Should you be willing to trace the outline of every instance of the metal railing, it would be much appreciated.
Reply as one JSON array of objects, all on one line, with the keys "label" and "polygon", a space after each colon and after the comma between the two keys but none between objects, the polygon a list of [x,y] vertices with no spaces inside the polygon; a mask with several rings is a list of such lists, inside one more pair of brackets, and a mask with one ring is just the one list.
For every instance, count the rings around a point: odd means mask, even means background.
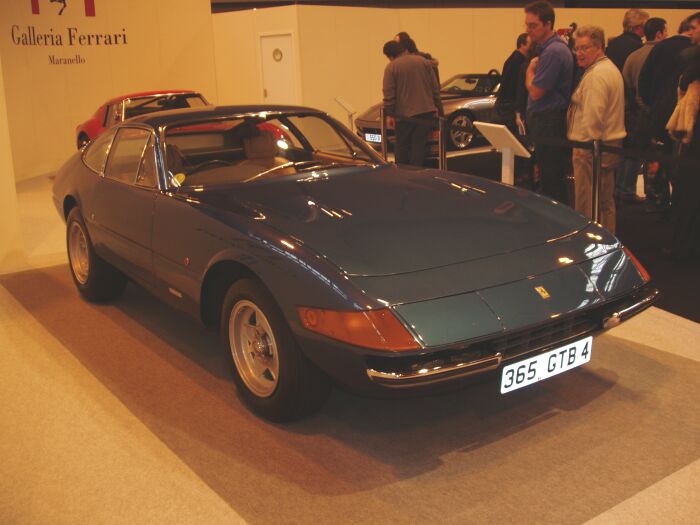
[{"label": "metal railing", "polygon": [[[566,139],[525,135],[524,138],[529,142],[535,145],[540,145],[591,150],[593,154],[592,187],[592,205],[591,216],[596,222],[600,222],[600,202],[602,159],[603,153],[611,153],[627,158],[635,158],[640,160],[664,162],[673,169],[681,167],[700,171],[700,161],[692,159],[683,158],[676,155],[665,155],[657,151],[642,150],[605,145],[601,139],[588,142],[574,141]],[[447,170],[446,117],[436,117],[438,133],[438,169]],[[381,153],[384,159],[387,159],[388,151],[386,135],[387,128],[385,110],[380,107],[381,137]],[[448,129],[471,132],[475,132],[472,128],[451,124]],[[426,120],[411,118],[401,118],[405,121],[424,124]]]}]

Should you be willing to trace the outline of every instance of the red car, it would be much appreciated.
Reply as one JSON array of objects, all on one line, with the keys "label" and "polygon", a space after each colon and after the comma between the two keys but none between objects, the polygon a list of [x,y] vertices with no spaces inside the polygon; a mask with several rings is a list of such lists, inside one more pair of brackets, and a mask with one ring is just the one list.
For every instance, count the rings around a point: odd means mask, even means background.
[{"label": "red car", "polygon": [[208,101],[200,93],[190,90],[167,90],[161,91],[142,92],[116,97],[101,105],[90,119],[79,125],[76,129],[77,142],[78,150],[89,142],[93,140],[111,126],[134,116],[170,109],[179,109],[209,105]]}]

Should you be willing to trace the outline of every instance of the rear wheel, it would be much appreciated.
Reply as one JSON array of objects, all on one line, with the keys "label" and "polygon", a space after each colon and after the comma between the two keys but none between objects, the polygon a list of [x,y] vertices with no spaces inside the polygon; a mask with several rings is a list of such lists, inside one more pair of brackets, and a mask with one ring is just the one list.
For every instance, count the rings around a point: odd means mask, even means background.
[{"label": "rear wheel", "polygon": [[[451,149],[458,150],[466,149],[473,141],[475,134],[475,129],[469,116],[463,112],[459,112],[454,114],[449,118],[447,135],[448,139],[448,144]],[[468,129],[464,130],[452,129],[451,125],[455,125]]]},{"label": "rear wheel", "polygon": [[253,279],[243,279],[234,283],[227,292],[222,309],[221,336],[225,352],[233,370],[234,379],[241,397],[257,413],[267,419],[277,422],[286,422],[299,419],[316,411],[326,400],[330,391],[329,381],[321,371],[303,355],[276,302],[260,282]]},{"label": "rear wheel", "polygon": [[118,297],[123,291],[127,283],[126,277],[112,266],[98,256],[95,252],[89,236],[82,216],[78,207],[74,207],[69,213],[67,221],[67,248],[71,273],[76,286],[81,294],[90,301],[99,302],[110,300]]}]

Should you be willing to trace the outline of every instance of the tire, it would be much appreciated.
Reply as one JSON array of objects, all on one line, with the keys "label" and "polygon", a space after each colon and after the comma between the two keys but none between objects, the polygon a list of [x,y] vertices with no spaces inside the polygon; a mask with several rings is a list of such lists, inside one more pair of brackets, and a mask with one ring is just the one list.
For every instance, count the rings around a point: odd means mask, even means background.
[{"label": "tire", "polygon": [[330,391],[330,383],[327,377],[303,355],[277,304],[264,286],[258,280],[245,278],[235,282],[229,289],[223,303],[220,329],[223,348],[233,372],[233,376],[240,396],[253,411],[262,417],[274,422],[288,422],[300,419],[318,410],[328,398]]},{"label": "tire", "polygon": [[[446,132],[447,136],[447,143],[452,150],[462,150],[468,148],[473,141],[476,133],[476,131],[467,113],[463,112],[457,112],[450,117],[448,123],[448,128]],[[452,124],[471,129],[469,131],[455,130],[451,129]]]},{"label": "tire", "polygon": [[102,302],[118,298],[124,290],[127,283],[126,277],[111,265],[98,256],[95,252],[82,216],[78,207],[73,207],[68,216],[66,238],[70,271],[77,288],[83,297],[93,302]]},{"label": "tire", "polygon": [[86,134],[82,133],[78,136],[77,145],[78,150],[80,150],[86,145],[90,142],[90,139]]}]

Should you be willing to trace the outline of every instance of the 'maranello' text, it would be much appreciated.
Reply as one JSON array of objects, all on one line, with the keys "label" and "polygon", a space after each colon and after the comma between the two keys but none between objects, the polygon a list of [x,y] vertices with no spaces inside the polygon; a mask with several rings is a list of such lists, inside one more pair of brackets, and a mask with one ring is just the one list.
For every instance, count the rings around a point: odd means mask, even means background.
[{"label": "'maranello' text", "polygon": [[29,26],[22,28],[17,25],[13,25],[11,30],[12,34],[12,40],[15,45],[30,46],[98,46],[127,45],[127,37],[126,30],[122,28],[121,32],[115,33],[82,33],[77,27],[67,27],[64,33],[55,32],[52,27],[47,31],[39,31],[35,26]]}]

